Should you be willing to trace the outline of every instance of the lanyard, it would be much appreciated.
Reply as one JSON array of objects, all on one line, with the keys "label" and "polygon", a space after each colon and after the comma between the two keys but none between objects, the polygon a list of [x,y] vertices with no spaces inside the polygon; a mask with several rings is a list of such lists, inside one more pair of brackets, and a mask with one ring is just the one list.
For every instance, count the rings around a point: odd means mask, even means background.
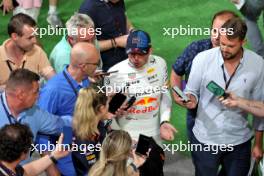
[{"label": "lanyard", "polygon": [[14,117],[12,116],[14,115],[9,114],[9,113],[6,106],[5,105],[3,99],[3,93],[1,96],[1,102],[7,117],[10,124],[13,124],[12,119],[11,121],[12,118],[16,121]]},{"label": "lanyard", "polygon": [[237,71],[238,68],[240,64],[240,62],[236,67],[234,72],[233,72],[228,81],[227,80],[226,75],[224,69],[224,64],[222,65],[223,77],[226,85],[225,86],[225,90],[227,90],[229,86],[232,79]]},{"label": "lanyard", "polygon": [[7,172],[2,168],[0,166],[0,173],[1,173],[5,176],[9,176]]},{"label": "lanyard", "polygon": [[78,95],[78,91],[74,88],[73,84],[70,80],[70,79],[67,75],[65,71],[63,71],[63,74],[69,84],[77,97]]},{"label": "lanyard", "polygon": [[5,176],[23,176],[24,174],[24,168],[23,170],[22,166],[19,165],[15,168],[16,172],[15,174],[12,170],[9,169],[1,163],[0,164],[0,173],[1,173]]},{"label": "lanyard", "polygon": [[[10,64],[11,61],[7,60],[6,62],[8,67],[11,73],[13,70]],[[25,65],[25,59],[22,64],[22,67],[21,68],[23,69]]]},{"label": "lanyard", "polygon": [[0,171],[3,175],[4,173],[4,176],[16,176],[16,173],[15,173],[6,167],[2,164],[0,162]]}]

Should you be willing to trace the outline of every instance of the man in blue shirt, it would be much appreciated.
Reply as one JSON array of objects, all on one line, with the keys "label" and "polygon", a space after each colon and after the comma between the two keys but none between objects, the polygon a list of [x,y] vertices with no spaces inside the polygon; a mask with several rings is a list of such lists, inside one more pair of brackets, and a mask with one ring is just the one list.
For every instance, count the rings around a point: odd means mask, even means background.
[{"label": "man in blue shirt", "polygon": [[[182,54],[182,55],[177,58],[173,66],[172,65],[171,80],[171,84],[173,88],[173,86],[177,86],[180,88],[184,89],[184,85],[182,85],[182,78],[185,74],[185,80],[188,81],[188,79],[190,72],[193,60],[197,54],[203,51],[219,46],[219,36],[218,32],[222,25],[229,19],[233,17],[237,17],[237,15],[233,12],[228,10],[224,10],[218,12],[213,16],[211,29],[212,28],[211,38],[209,39],[204,39],[197,41],[193,42],[188,46],[186,48]],[[187,133],[189,140],[190,140],[193,134],[192,129],[194,125],[197,108],[192,110],[188,109],[187,112],[187,117],[186,121],[187,127]],[[182,106],[183,105],[183,101],[182,100],[177,94],[173,92],[173,97],[176,103]]]},{"label": "man in blue shirt", "polygon": [[[100,62],[100,56],[98,51],[94,45],[89,43],[83,42],[79,42],[73,46],[71,52],[71,56],[70,65],[65,68],[63,72],[59,73],[47,82],[47,84],[41,89],[38,104],[40,108],[46,110],[51,113],[57,115],[68,115],[72,116],[74,111],[75,102],[76,102],[79,90],[84,87],[88,87],[90,83],[89,84],[88,76],[93,76],[96,69]],[[71,156],[59,160],[57,166],[61,173],[65,176],[72,176],[76,175],[75,172],[72,161]],[[44,143],[45,137],[40,137],[40,143]],[[71,126],[71,120],[69,120],[68,126]]]},{"label": "man in blue shirt", "polygon": [[58,134],[62,132],[62,128],[64,124],[63,120],[59,117],[51,114],[45,111],[40,109],[38,106],[34,105],[39,93],[39,76],[36,74],[26,69],[19,69],[12,71],[10,76],[7,82],[5,91],[1,95],[0,116],[1,114],[0,123],[0,128],[6,124],[20,123],[28,125],[32,131],[35,139],[38,132],[46,134]]}]

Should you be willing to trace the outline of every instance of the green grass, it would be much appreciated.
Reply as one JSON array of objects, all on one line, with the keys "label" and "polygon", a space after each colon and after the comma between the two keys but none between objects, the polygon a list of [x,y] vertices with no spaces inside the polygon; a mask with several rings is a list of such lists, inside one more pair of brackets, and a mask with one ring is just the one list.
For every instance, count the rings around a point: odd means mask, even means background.
[{"label": "green grass", "polygon": [[[174,62],[176,57],[180,55],[186,46],[193,41],[210,37],[208,36],[197,36],[193,35],[187,36],[176,36],[175,38],[171,38],[171,36],[163,36],[164,31],[163,28],[171,28],[190,25],[192,27],[198,27],[205,28],[210,26],[211,18],[215,12],[225,9],[233,10],[236,11],[235,7],[231,4],[229,0],[174,0],[125,0],[127,10],[127,14],[130,20],[136,28],[142,29],[150,33],[154,50],[154,53],[166,59],[168,66],[170,72],[171,66]],[[185,121],[186,111],[183,109],[173,104],[173,109],[171,118],[173,123],[179,131],[176,135],[175,141],[172,143],[179,143],[179,141],[187,142],[186,131],[185,127],[186,125]],[[60,0],[59,9],[60,16],[64,22],[75,12],[77,12],[82,0]],[[45,51],[49,54],[56,43],[60,40],[61,36],[46,36],[40,40],[43,46]],[[10,16],[0,17],[0,42],[3,42],[7,37],[6,27]],[[45,1],[39,17],[39,27],[43,27],[47,26],[46,18],[48,7],[47,1]],[[188,152],[184,152],[184,154],[188,154]]]}]

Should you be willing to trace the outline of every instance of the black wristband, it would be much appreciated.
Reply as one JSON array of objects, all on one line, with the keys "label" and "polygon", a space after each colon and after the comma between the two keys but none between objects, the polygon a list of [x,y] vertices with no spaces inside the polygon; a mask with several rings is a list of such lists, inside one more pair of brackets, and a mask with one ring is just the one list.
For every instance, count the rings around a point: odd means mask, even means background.
[{"label": "black wristband", "polygon": [[58,162],[56,158],[52,155],[49,155],[49,157],[54,164],[57,164]]},{"label": "black wristband", "polygon": [[112,48],[116,48],[117,46],[115,39],[116,38],[112,38],[111,41]]},{"label": "black wristband", "polygon": [[132,168],[134,172],[138,172],[138,169],[136,165],[132,162],[131,164],[130,162],[130,165]]},{"label": "black wristband", "polygon": [[114,44],[113,39],[110,39],[111,41],[112,48],[114,48]]},{"label": "black wristband", "polygon": [[113,39],[112,39],[114,44],[114,48],[118,47],[117,46],[117,44],[114,37]]},{"label": "black wristband", "polygon": [[164,120],[166,121],[162,121],[160,124],[160,126],[164,124],[165,123],[169,123],[171,122]]}]

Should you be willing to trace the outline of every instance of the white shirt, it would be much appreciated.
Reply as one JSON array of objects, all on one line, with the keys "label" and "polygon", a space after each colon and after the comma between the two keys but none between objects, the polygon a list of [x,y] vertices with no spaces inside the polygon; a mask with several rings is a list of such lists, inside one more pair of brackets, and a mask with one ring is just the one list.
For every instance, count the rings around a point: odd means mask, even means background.
[{"label": "white shirt", "polygon": [[106,77],[105,84],[107,86],[116,87],[114,88],[128,86],[127,92],[131,98],[132,95],[136,96],[136,100],[134,104],[128,111],[128,115],[119,119],[118,121],[120,128],[129,132],[132,138],[137,140],[140,133],[149,136],[159,136],[159,132],[160,122],[166,120],[170,120],[171,104],[171,99],[170,95],[166,86],[168,83],[168,75],[166,63],[163,59],[157,56],[151,55],[150,56],[147,63],[142,67],[144,68],[137,69],[132,66],[128,59],[125,60],[115,65],[108,70],[113,71],[118,70],[119,72]]},{"label": "white shirt", "polygon": [[[206,87],[209,82],[213,80],[214,81],[223,88],[225,88],[225,84],[222,66],[224,61],[219,47],[199,53],[194,59],[189,79],[185,92],[193,94],[199,100],[198,105],[198,109],[193,130],[195,136],[200,142],[208,144],[230,144],[237,145],[245,142],[252,137],[252,132],[249,127],[246,113],[239,109],[230,109],[223,106],[219,101]],[[237,70],[231,81],[227,91],[231,91],[243,98],[260,100],[263,87],[264,71],[264,63],[262,57],[251,51],[246,49],[244,49],[243,57]],[[230,77],[224,68],[228,81]],[[256,129],[258,124],[255,123]]]}]

